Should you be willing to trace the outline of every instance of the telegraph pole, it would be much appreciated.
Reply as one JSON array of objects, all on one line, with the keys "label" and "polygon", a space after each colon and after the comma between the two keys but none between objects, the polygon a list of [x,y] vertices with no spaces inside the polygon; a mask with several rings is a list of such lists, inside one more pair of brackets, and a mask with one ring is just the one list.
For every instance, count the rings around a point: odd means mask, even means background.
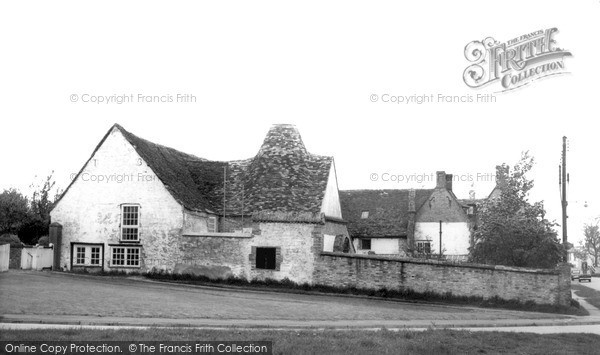
[{"label": "telegraph pole", "polygon": [[559,178],[559,184],[561,184],[562,222],[562,234],[563,244],[566,244],[568,242],[567,233],[567,204],[568,206],[567,197],[567,189],[568,177],[566,163],[567,165],[567,159],[566,155],[567,147],[567,137],[563,135],[562,156],[562,165],[558,167],[561,174]]},{"label": "telegraph pole", "polygon": [[441,261],[442,257],[442,220],[440,220],[439,223],[439,258]]}]

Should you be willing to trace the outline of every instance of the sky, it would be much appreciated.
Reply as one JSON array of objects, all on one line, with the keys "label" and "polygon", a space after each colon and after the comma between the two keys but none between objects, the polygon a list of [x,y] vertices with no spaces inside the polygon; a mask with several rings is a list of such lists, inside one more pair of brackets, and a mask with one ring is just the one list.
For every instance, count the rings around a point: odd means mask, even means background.
[{"label": "sky", "polygon": [[[286,123],[296,124],[309,152],[335,157],[339,189],[378,189],[434,187],[433,180],[420,180],[441,169],[467,181],[454,181],[454,190],[459,198],[467,198],[472,189],[478,198],[487,196],[494,185],[493,176],[496,164],[515,164],[523,151],[529,151],[537,162],[529,177],[536,181],[531,200],[544,200],[550,219],[561,221],[558,176],[563,136],[568,136],[569,206],[569,242],[581,240],[583,224],[600,215],[597,115],[599,71],[600,0],[584,0],[575,2],[559,1],[450,2],[444,1],[399,2],[385,1],[306,1],[293,3],[277,1],[163,2],[154,1],[50,2],[1,2],[0,11],[0,118],[1,190],[13,187],[29,193],[29,185],[53,172],[59,187],[66,188],[71,175],[80,169],[108,129],[116,122],[140,137],[210,160],[231,160],[249,158],[257,152],[271,124]],[[500,43],[548,28],[556,28],[555,45],[573,54],[564,58],[564,74],[545,77],[518,89],[503,92],[499,82],[475,89],[464,84],[463,73],[471,63],[465,58],[465,45],[491,37]],[[433,97],[432,102],[397,102],[413,95]],[[494,95],[494,102],[477,102],[477,95]]]}]

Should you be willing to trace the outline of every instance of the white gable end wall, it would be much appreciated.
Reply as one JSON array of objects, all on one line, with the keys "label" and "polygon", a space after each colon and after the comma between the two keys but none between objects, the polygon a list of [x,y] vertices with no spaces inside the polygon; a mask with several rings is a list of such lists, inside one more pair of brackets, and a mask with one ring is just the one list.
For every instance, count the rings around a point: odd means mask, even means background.
[{"label": "white gable end wall", "polygon": [[[444,255],[466,255],[469,253],[470,239],[470,232],[468,223],[462,222],[442,222],[442,251]],[[440,250],[439,232],[440,228],[439,222],[417,222],[415,225],[415,242],[422,241],[430,241],[432,252],[438,254]]]},{"label": "white gable end wall", "polygon": [[118,244],[120,240],[121,204],[136,204],[140,206],[140,222],[141,268],[137,271],[145,271],[154,268],[172,269],[178,258],[178,246],[183,220],[183,209],[117,128],[113,129],[51,213],[52,222],[60,223],[63,227],[63,231],[60,267],[71,268],[71,243],[104,243],[104,270],[110,270],[111,250],[109,244]]},{"label": "white gable end wall", "polygon": [[336,172],[333,160],[330,168],[328,180],[327,185],[322,204],[321,212],[323,212],[327,217],[342,218],[341,207],[339,199],[339,193],[338,189]]}]

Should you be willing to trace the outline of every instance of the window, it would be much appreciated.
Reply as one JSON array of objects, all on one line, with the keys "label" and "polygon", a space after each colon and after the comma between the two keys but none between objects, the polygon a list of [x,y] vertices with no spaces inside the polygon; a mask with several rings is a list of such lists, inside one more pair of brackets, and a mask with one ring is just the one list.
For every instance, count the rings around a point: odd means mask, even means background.
[{"label": "window", "polygon": [[431,252],[431,243],[428,241],[418,241],[417,244],[417,251],[420,253],[430,254]]},{"label": "window", "polygon": [[124,267],[140,267],[140,247],[127,247],[113,246],[112,251],[111,266]]},{"label": "window", "polygon": [[92,247],[91,250],[91,258],[90,263],[93,265],[100,265],[100,248],[98,247]]},{"label": "window", "polygon": [[103,244],[72,244],[73,255],[72,266],[102,266],[103,248]]},{"label": "window", "polygon": [[360,244],[361,242],[360,248],[363,250],[370,250],[371,248],[371,239],[360,239]]},{"label": "window", "polygon": [[215,217],[209,217],[207,221],[208,227],[208,232],[217,232],[217,218]]},{"label": "window", "polygon": [[139,241],[139,206],[135,205],[122,205],[121,238],[122,241]]},{"label": "window", "polygon": [[362,211],[361,215],[361,219],[367,219],[369,216],[369,211]]},{"label": "window", "polygon": [[80,265],[85,264],[85,252],[86,248],[84,247],[77,247],[76,250],[76,264]]},{"label": "window", "polygon": [[256,269],[267,269],[276,270],[276,248],[272,247],[256,247]]}]

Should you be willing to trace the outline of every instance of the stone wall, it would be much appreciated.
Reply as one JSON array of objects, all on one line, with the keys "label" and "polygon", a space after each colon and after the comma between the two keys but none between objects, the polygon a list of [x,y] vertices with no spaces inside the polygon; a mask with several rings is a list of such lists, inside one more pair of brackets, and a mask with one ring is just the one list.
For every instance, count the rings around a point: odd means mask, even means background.
[{"label": "stone wall", "polygon": [[532,301],[538,304],[547,304],[568,306],[571,300],[570,285],[570,270],[568,266],[563,266],[557,270],[513,268],[506,267],[474,264],[460,264],[431,260],[406,259],[367,255],[354,255],[322,252],[316,260],[313,284],[343,287],[353,287],[371,289],[382,289],[410,290],[418,292],[431,292],[439,294],[451,293],[455,296],[474,296],[486,299],[497,297],[506,300]]},{"label": "stone wall", "polygon": [[214,236],[194,236],[182,235],[180,244],[182,257],[176,265],[174,273],[187,273],[206,276],[213,278],[226,278],[230,276],[247,277],[246,272],[251,238]]},{"label": "stone wall", "polygon": [[[346,225],[339,222],[329,221],[318,223],[265,222],[253,222],[251,226],[252,233],[226,233],[190,235],[181,235],[180,252],[181,256],[173,272],[180,273],[188,273],[216,278],[225,278],[229,276],[243,277],[249,280],[254,279],[269,279],[282,280],[286,278],[298,283],[312,283],[315,261],[323,250],[323,234],[348,237]],[[256,269],[256,251],[256,247],[272,247],[277,249],[277,269]]]}]

